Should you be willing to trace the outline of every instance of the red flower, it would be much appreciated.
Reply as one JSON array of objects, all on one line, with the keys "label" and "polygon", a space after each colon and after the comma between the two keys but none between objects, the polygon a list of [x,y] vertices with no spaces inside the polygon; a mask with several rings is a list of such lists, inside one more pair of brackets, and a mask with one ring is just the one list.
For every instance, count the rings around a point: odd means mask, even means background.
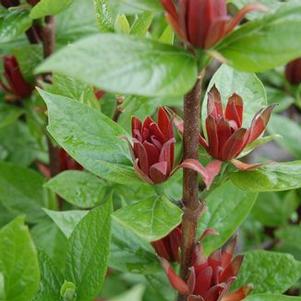
[{"label": "red flower", "polygon": [[7,84],[7,85],[4,83],[0,81],[0,87],[2,87],[6,92],[10,93],[19,98],[25,98],[31,95],[31,94],[33,90],[33,86],[25,80],[22,74],[18,63],[15,57],[13,56],[5,56],[4,59],[4,77],[6,78]]},{"label": "red flower", "polygon": [[244,299],[250,291],[250,287],[244,287],[230,293],[229,290],[231,285],[236,279],[243,260],[243,256],[239,256],[233,257],[236,244],[236,240],[234,240],[223,250],[218,250],[208,257],[204,256],[201,245],[196,250],[196,257],[190,270],[190,275],[187,282],[183,281],[174,271],[168,262],[164,259],[162,260],[162,264],[171,284],[180,294],[188,296],[188,301],[239,301]]},{"label": "red flower", "polygon": [[160,0],[166,12],[166,15],[168,20],[182,40],[191,45],[197,48],[207,49],[212,47],[221,40],[237,26],[247,13],[256,10],[265,10],[266,8],[259,4],[250,4],[241,9],[235,17],[231,18],[227,13],[226,0]]},{"label": "red flower", "polygon": [[242,128],[243,114],[243,100],[238,94],[234,93],[229,99],[225,110],[223,110],[220,93],[214,85],[208,95],[208,103],[206,123],[206,127],[208,139],[207,140],[202,136],[200,136],[200,143],[213,158],[223,161],[231,160],[237,157],[243,150],[246,146],[254,141],[263,133],[270,118],[274,106],[269,106],[260,110],[255,116],[249,129]]},{"label": "red flower", "polygon": [[160,257],[165,259],[169,261],[170,262],[178,262],[179,260],[179,251],[181,243],[182,234],[181,225],[177,227],[166,236],[163,238],[159,240],[155,241],[152,242],[152,245],[156,251],[156,252]]},{"label": "red flower", "polygon": [[153,184],[158,184],[164,182],[170,175],[173,169],[174,157],[174,147],[175,141],[173,131],[172,123],[167,113],[163,108],[159,108],[158,115],[158,124],[151,117],[147,117],[143,123],[138,118],[134,117],[132,119],[132,129],[133,145],[132,152],[134,161],[134,165],[137,172],[146,182]]},{"label": "red flower", "polygon": [[296,59],[287,64],[285,70],[285,75],[288,82],[293,85],[299,85],[301,82],[301,58],[297,58],[299,59]]}]

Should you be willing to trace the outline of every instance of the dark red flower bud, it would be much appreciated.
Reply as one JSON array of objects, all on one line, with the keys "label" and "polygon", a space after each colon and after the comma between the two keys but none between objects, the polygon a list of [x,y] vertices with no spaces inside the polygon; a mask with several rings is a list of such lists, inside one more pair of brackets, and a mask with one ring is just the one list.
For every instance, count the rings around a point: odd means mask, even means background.
[{"label": "dark red flower bud", "polygon": [[5,91],[14,95],[19,98],[25,98],[29,96],[30,96],[33,90],[33,86],[25,80],[22,74],[18,63],[15,57],[13,56],[5,56],[3,61],[4,63],[4,76],[6,80],[7,84],[3,83],[5,82],[0,81],[0,87],[2,87],[4,91]]},{"label": "dark red flower bud", "polygon": [[104,96],[106,92],[100,89],[94,89],[94,94],[97,99],[98,100],[99,100]]},{"label": "dark red flower bud", "polygon": [[180,258],[179,257],[179,251],[181,243],[182,234],[181,225],[177,227],[166,236],[158,241],[154,241],[153,240],[152,245],[156,251],[156,252],[160,257],[165,259],[169,261],[170,262],[178,262]]},{"label": "dark red flower bud", "polygon": [[6,8],[14,7],[19,5],[20,4],[19,0],[0,0],[1,4]]},{"label": "dark red flower bud", "polygon": [[154,184],[158,184],[164,182],[170,175],[173,169],[174,159],[174,149],[175,139],[174,137],[172,123],[167,113],[164,108],[159,108],[158,115],[158,122],[156,123],[151,117],[147,117],[143,123],[138,118],[134,117],[132,119],[132,128],[133,146],[132,151],[135,169],[142,178],[149,183]]},{"label": "dark red flower bud", "polygon": [[250,4],[241,9],[234,18],[230,17],[227,13],[227,9],[226,0],[160,0],[166,12],[167,19],[182,40],[196,48],[201,48],[206,49],[210,48],[220,41],[236,27],[244,17],[248,13],[255,10],[266,10],[266,8],[259,4]]},{"label": "dark red flower bud", "polygon": [[296,59],[287,64],[285,70],[285,76],[288,82],[293,85],[299,85],[301,82],[301,58],[297,58],[299,59]]},{"label": "dark red flower bud", "polygon": [[213,158],[223,161],[231,160],[237,157],[247,145],[251,143],[259,137],[264,131],[270,118],[274,106],[269,106],[260,110],[254,117],[249,129],[244,128],[242,127],[243,117],[243,101],[241,97],[235,93],[229,98],[225,111],[223,108],[220,94],[215,85],[208,94],[208,103],[206,123],[206,127],[208,139],[207,140],[202,136],[200,136],[200,143]]},{"label": "dark red flower bud", "polygon": [[190,276],[186,283],[176,274],[166,259],[162,259],[162,265],[172,286],[180,293],[188,296],[188,300],[193,301],[240,301],[244,299],[250,291],[250,287],[245,287],[233,292],[229,292],[231,284],[236,280],[239,270],[243,260],[243,256],[239,256],[233,257],[236,244],[236,240],[233,240],[230,244],[223,249],[219,249],[210,256],[206,257],[203,252],[201,247],[197,248],[199,254],[197,254],[196,259],[190,269]]},{"label": "dark red flower bud", "polygon": [[60,162],[59,161],[60,172],[67,170],[83,170],[83,167],[72,158],[69,156],[67,152],[63,149],[58,149],[58,155]]}]

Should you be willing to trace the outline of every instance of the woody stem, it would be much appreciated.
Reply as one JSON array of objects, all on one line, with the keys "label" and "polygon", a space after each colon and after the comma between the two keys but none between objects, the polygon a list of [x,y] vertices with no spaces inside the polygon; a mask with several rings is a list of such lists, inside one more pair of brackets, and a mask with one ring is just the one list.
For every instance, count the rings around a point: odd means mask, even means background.
[{"label": "woody stem", "polygon": [[[197,224],[202,208],[202,204],[199,200],[198,193],[198,176],[197,172],[188,169],[184,169],[183,178],[183,196],[184,212],[182,220],[182,228],[181,257],[181,278],[186,281],[189,275],[189,269],[191,266],[193,253],[195,245]],[[200,129],[200,98],[202,83],[204,77],[205,71],[202,71],[191,91],[186,94],[184,98],[184,122],[183,145],[183,160],[188,159],[194,159],[198,160],[199,139]],[[183,301],[187,299],[186,296],[179,296],[178,300]]]}]

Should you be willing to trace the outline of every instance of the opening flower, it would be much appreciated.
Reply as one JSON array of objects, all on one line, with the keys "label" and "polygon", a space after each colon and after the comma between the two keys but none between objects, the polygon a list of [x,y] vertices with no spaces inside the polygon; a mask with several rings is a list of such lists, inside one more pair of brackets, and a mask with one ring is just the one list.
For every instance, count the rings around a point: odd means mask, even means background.
[{"label": "opening flower", "polygon": [[297,58],[286,65],[285,72],[285,76],[288,82],[293,85],[299,85],[301,82],[301,58]]},{"label": "opening flower", "polygon": [[159,240],[155,241],[152,242],[152,246],[153,246],[158,256],[167,260],[170,262],[179,262],[180,256],[179,252],[181,243],[182,234],[181,225],[179,225],[166,236],[163,238]]},{"label": "opening flower", "polygon": [[206,127],[208,139],[200,135],[200,143],[213,158],[223,161],[231,160],[237,157],[247,145],[251,143],[259,137],[264,131],[270,118],[274,106],[269,106],[260,110],[255,116],[252,121],[250,128],[248,129],[242,127],[244,106],[242,98],[238,94],[234,93],[228,100],[225,110],[223,108],[220,94],[215,85],[208,94],[208,102],[206,123]]},{"label": "opening flower", "polygon": [[33,86],[25,80],[22,74],[18,63],[15,57],[13,56],[5,56],[3,60],[4,70],[4,76],[6,80],[6,83],[0,81],[0,87],[2,87],[5,92],[12,94],[16,97],[19,98],[25,98],[30,96],[33,90]]},{"label": "opening flower", "polygon": [[244,299],[250,291],[250,287],[246,286],[239,289],[233,292],[229,292],[231,284],[236,280],[243,260],[243,256],[234,256],[234,253],[236,245],[236,240],[233,240],[223,249],[218,250],[208,257],[205,256],[202,248],[200,245],[196,250],[196,255],[192,266],[190,269],[190,274],[189,278],[185,283],[174,271],[167,260],[162,259],[162,264],[165,271],[171,284],[180,294],[188,296],[188,301],[240,301]]},{"label": "opening flower", "polygon": [[230,17],[227,13],[227,5],[226,0],[160,0],[166,12],[167,19],[182,40],[196,48],[200,48],[207,49],[212,47],[220,41],[236,27],[245,16],[248,13],[255,10],[266,10],[266,8],[259,4],[250,4],[241,9],[234,18]]},{"label": "opening flower", "polygon": [[174,147],[175,141],[172,123],[165,109],[161,107],[158,112],[158,120],[157,124],[150,116],[146,118],[143,123],[136,117],[132,117],[132,139],[133,143],[132,152],[134,161],[134,165],[137,172],[146,182],[153,184],[158,184],[163,182],[168,179],[173,169],[174,161]]}]

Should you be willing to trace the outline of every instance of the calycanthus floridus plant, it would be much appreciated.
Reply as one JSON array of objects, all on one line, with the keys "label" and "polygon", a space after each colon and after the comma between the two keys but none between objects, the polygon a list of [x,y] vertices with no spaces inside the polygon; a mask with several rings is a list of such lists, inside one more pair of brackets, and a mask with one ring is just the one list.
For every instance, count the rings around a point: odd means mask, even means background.
[{"label": "calycanthus floridus plant", "polygon": [[301,166],[301,62],[301,3],[297,1],[276,1],[177,0],[136,0],[124,1],[102,0],[26,0],[0,0],[0,54],[1,58],[0,81],[0,300],[12,301],[291,301],[301,300],[300,210]]}]

